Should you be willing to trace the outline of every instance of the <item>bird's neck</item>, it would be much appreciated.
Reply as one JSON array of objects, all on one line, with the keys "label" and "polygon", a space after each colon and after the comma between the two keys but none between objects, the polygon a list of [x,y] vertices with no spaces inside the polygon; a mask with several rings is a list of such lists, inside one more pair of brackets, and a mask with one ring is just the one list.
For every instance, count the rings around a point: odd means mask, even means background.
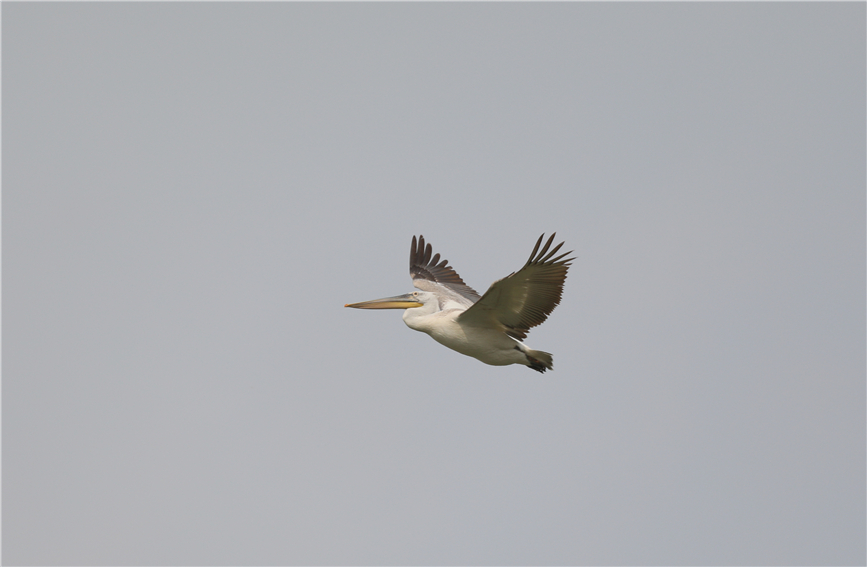
[{"label": "bird's neck", "polygon": [[429,332],[430,320],[430,315],[438,311],[438,306],[436,301],[431,302],[426,302],[423,306],[419,307],[411,308],[404,310],[403,319],[407,326],[415,330],[425,332]]}]

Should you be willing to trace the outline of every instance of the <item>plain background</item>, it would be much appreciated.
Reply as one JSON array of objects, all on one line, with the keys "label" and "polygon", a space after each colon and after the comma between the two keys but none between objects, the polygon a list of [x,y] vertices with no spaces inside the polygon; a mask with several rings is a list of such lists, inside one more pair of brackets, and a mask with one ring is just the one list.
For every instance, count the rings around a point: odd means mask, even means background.
[{"label": "plain background", "polygon": [[[865,3],[609,4],[26,4],[2,3],[3,157],[3,563],[11,564],[865,564]],[[411,236],[421,233],[478,291],[522,266],[539,234],[554,231],[576,253],[560,307],[525,342],[554,354],[555,370],[543,376],[521,366],[487,367],[406,328],[397,313],[344,310],[343,304],[412,291],[407,265]]]}]

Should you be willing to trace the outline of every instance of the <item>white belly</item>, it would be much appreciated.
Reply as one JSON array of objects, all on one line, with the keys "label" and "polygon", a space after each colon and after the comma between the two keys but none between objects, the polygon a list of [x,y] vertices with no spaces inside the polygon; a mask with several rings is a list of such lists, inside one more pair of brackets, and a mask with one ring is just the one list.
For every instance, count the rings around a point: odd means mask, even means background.
[{"label": "white belly", "polygon": [[403,318],[409,327],[428,334],[439,343],[462,354],[475,358],[487,364],[496,366],[526,363],[526,355],[520,350],[519,343],[501,331],[496,329],[463,326],[456,320],[462,310],[449,310],[419,317]]}]

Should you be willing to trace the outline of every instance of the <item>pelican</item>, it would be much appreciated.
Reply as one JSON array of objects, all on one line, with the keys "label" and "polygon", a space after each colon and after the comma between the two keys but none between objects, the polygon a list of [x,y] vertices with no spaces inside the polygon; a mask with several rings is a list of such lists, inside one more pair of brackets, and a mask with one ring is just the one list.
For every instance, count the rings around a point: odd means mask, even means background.
[{"label": "pelican", "polygon": [[493,283],[482,297],[467,285],[444,258],[441,262],[439,253],[432,256],[432,248],[421,236],[412,238],[410,254],[410,274],[416,291],[402,295],[344,305],[354,309],[404,309],[403,320],[411,329],[429,334],[434,340],[451,349],[494,366],[521,364],[542,373],[553,368],[552,354],[531,349],[522,342],[530,329],[544,322],[560,301],[568,269],[574,258],[565,258],[571,251],[554,257],[564,243],[559,244],[549,251],[556,233],[552,234],[540,251],[544,233],[539,238],[526,264],[519,270]]}]

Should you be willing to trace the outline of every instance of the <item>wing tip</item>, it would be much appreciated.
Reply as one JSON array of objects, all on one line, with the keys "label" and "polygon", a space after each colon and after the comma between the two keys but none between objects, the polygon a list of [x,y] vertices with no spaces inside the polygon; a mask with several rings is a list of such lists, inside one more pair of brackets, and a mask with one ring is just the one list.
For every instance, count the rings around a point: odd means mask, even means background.
[{"label": "wing tip", "polygon": [[553,257],[566,242],[562,241],[549,251],[550,246],[553,242],[556,235],[556,230],[550,236],[540,251],[539,250],[546,233],[542,233],[538,239],[526,264],[549,265],[562,265],[568,267],[575,258],[564,258],[575,251],[573,250],[560,254],[559,256]]}]

